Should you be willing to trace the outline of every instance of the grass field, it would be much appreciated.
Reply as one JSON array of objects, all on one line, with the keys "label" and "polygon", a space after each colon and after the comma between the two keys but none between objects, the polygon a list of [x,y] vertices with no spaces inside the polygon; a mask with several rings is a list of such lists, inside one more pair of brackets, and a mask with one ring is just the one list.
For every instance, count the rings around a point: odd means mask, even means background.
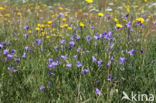
[{"label": "grass field", "polygon": [[[74,0],[0,0],[0,103],[156,103],[156,25],[156,4],[155,0]],[[122,99],[125,93],[128,95],[130,100],[126,99]],[[135,98],[131,97],[132,93],[136,94]],[[141,94],[147,95],[142,98]]]}]

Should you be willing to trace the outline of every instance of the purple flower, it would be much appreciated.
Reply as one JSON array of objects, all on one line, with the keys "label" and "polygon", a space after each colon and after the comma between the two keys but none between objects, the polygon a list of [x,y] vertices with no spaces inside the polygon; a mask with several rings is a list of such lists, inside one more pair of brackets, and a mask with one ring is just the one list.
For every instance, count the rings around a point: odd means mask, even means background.
[{"label": "purple flower", "polygon": [[92,25],[89,27],[92,29],[94,29],[94,26]]},{"label": "purple flower", "polygon": [[17,68],[15,67],[14,66],[13,72],[17,72]]},{"label": "purple flower", "polygon": [[82,71],[83,74],[87,74],[89,71],[90,70],[84,69]]},{"label": "purple flower", "polygon": [[13,49],[11,50],[11,54],[14,54],[16,51],[17,50]]},{"label": "purple flower", "polygon": [[66,56],[63,56],[62,54],[61,58],[65,61],[66,60]]},{"label": "purple flower", "polygon": [[5,49],[4,51],[3,49],[3,54],[5,55],[9,54],[9,50]]},{"label": "purple flower", "polygon": [[98,60],[98,66],[101,66],[103,62],[102,61],[101,59],[99,62]]},{"label": "purple flower", "polygon": [[114,57],[111,57],[111,61],[114,61]]},{"label": "purple flower", "polygon": [[73,41],[72,42],[71,40],[70,45],[72,48],[75,44],[75,42]]},{"label": "purple flower", "polygon": [[80,52],[81,50],[81,48],[78,48],[77,51]]},{"label": "purple flower", "polygon": [[96,90],[96,94],[99,95],[100,95],[101,92],[100,91],[97,87]]},{"label": "purple flower", "polygon": [[76,63],[77,67],[81,67],[82,65],[80,61],[77,61],[77,65]]},{"label": "purple flower", "polygon": [[61,40],[60,42],[62,45],[65,44],[66,40]]},{"label": "purple flower", "polygon": [[107,80],[110,81],[112,80],[112,78],[110,74],[107,75]]},{"label": "purple flower", "polygon": [[27,38],[28,36],[28,34],[24,34],[24,37]]},{"label": "purple flower", "polygon": [[24,29],[27,30],[30,28],[28,26],[24,26]]},{"label": "purple flower", "polygon": [[124,65],[126,60],[125,58],[121,57],[120,58],[120,64]]},{"label": "purple flower", "polygon": [[52,63],[53,59],[52,61],[52,58],[50,58],[48,59],[49,63]]},{"label": "purple flower", "polygon": [[25,50],[28,50],[29,47],[27,46],[25,46]]},{"label": "purple flower", "polygon": [[7,54],[8,59],[12,59],[13,55],[9,54]]},{"label": "purple flower", "polygon": [[52,67],[54,67],[55,68],[58,64],[58,62],[52,62]]},{"label": "purple flower", "polygon": [[95,39],[99,39],[99,35],[97,34],[95,34],[94,37]]},{"label": "purple flower", "polygon": [[40,86],[40,90],[42,91],[46,88],[44,86]]},{"label": "purple flower", "polygon": [[92,61],[95,62],[98,60],[94,57],[96,56],[92,56]]},{"label": "purple flower", "polygon": [[90,37],[92,36],[87,36],[86,39],[88,43],[92,38]]},{"label": "purple flower", "polygon": [[22,58],[26,58],[26,53],[23,53]]},{"label": "purple flower", "polygon": [[131,50],[127,52],[132,56],[134,55],[134,49],[131,49]]},{"label": "purple flower", "polygon": [[12,66],[10,64],[8,67],[8,70],[11,70]]},{"label": "purple flower", "polygon": [[128,28],[131,27],[132,22],[130,20],[126,25]]},{"label": "purple flower", "polygon": [[20,58],[15,58],[16,63],[17,62],[20,62]]},{"label": "purple flower", "polygon": [[39,46],[41,44],[41,40],[40,39],[36,39],[36,42]]},{"label": "purple flower", "polygon": [[124,18],[127,19],[129,15],[130,14],[126,14]]},{"label": "purple flower", "polygon": [[77,56],[76,54],[75,56],[72,57],[76,59],[77,57]]},{"label": "purple flower", "polygon": [[156,21],[154,21],[153,24],[156,25]]},{"label": "purple flower", "polygon": [[80,36],[78,34],[76,37],[77,40],[80,40]]},{"label": "purple flower", "polygon": [[72,64],[66,64],[66,67],[71,68],[72,66]]},{"label": "purple flower", "polygon": [[4,47],[4,45],[1,41],[0,44],[0,49]]}]

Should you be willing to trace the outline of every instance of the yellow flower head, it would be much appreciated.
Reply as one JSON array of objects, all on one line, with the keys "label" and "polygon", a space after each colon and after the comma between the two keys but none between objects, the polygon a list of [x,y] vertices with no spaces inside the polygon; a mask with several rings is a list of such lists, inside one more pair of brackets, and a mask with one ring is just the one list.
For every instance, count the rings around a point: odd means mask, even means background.
[{"label": "yellow flower head", "polygon": [[99,18],[100,17],[103,17],[105,15],[102,13],[98,13]]},{"label": "yellow flower head", "polygon": [[144,19],[140,17],[141,18],[137,18],[136,21],[138,21],[143,24],[144,23]]},{"label": "yellow flower head", "polygon": [[93,0],[84,0],[88,3],[93,3]]},{"label": "yellow flower head", "polygon": [[80,22],[80,26],[83,27],[84,27],[84,23],[82,22]]},{"label": "yellow flower head", "polygon": [[117,29],[118,28],[122,28],[123,26],[120,24],[116,24]]}]

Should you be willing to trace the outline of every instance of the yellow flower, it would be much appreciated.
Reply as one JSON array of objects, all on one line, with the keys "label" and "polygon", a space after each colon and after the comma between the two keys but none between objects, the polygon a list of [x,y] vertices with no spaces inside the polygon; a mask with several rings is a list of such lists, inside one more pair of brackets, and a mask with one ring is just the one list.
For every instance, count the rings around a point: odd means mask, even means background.
[{"label": "yellow flower", "polygon": [[102,13],[98,13],[98,16],[103,17],[105,15]]},{"label": "yellow flower", "polygon": [[84,23],[82,22],[80,22],[80,26],[83,27],[84,27]]},{"label": "yellow flower", "polygon": [[32,30],[28,30],[28,33],[32,33]]},{"label": "yellow flower", "polygon": [[72,27],[68,27],[68,30],[72,30]]},{"label": "yellow flower", "polygon": [[93,3],[93,0],[84,0],[88,3]]},{"label": "yellow flower", "polygon": [[143,1],[148,2],[148,0],[145,0]]},{"label": "yellow flower", "polygon": [[48,21],[48,24],[51,25],[52,23],[52,21]]},{"label": "yellow flower", "polygon": [[61,10],[63,10],[63,8],[61,7],[58,8]]},{"label": "yellow flower", "polygon": [[36,27],[36,31],[39,31],[41,29],[38,27]]},{"label": "yellow flower", "polygon": [[64,24],[64,27],[68,27],[68,24]]},{"label": "yellow flower", "polygon": [[63,18],[62,21],[66,21],[66,18]]},{"label": "yellow flower", "polygon": [[116,18],[114,18],[114,21],[118,23],[118,19]]},{"label": "yellow flower", "polygon": [[0,7],[0,10],[4,10],[4,8],[2,7]]},{"label": "yellow flower", "polygon": [[123,26],[120,24],[116,24],[117,29],[118,28],[122,28]]},{"label": "yellow flower", "polygon": [[51,37],[48,35],[45,37],[48,39]]},{"label": "yellow flower", "polygon": [[141,22],[139,23],[144,23],[144,19],[140,17],[141,18],[138,18],[135,20]]},{"label": "yellow flower", "polygon": [[21,16],[21,13],[19,12],[16,14],[19,16]]}]

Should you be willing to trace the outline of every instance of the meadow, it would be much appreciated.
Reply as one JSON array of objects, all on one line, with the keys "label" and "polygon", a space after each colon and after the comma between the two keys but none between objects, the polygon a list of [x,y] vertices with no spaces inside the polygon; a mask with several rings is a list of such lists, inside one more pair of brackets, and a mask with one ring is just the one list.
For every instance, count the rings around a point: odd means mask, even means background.
[{"label": "meadow", "polygon": [[[156,25],[156,4],[155,0],[77,0],[0,0],[0,103],[156,103]],[[131,100],[123,99],[123,92],[127,93]],[[139,99],[139,94],[147,94],[147,98]],[[134,100],[130,97],[132,92],[138,95]],[[154,96],[150,98],[150,94]]]}]

